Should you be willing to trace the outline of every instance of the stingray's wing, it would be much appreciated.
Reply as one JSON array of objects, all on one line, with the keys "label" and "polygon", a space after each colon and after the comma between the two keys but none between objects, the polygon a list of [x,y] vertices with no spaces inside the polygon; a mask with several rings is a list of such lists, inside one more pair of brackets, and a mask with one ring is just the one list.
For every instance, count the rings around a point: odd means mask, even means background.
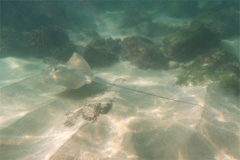
[{"label": "stingray's wing", "polygon": [[81,70],[82,72],[90,76],[92,76],[92,72],[90,67],[86,61],[78,54],[75,51],[69,60],[66,64],[67,65],[71,67],[72,68]]}]

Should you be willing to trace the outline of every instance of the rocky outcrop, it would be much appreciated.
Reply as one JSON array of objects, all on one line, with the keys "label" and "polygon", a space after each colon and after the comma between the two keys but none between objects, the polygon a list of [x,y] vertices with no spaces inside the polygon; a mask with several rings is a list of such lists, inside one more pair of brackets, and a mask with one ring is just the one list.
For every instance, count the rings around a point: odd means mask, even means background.
[{"label": "rocky outcrop", "polygon": [[166,68],[167,64],[167,59],[163,54],[161,51],[153,42],[146,38],[139,36],[134,36],[130,37],[124,38],[121,44],[122,49],[120,55],[121,59],[130,61],[132,64],[140,68],[145,69],[150,69],[148,68],[155,69],[161,69]]},{"label": "rocky outcrop", "polygon": [[119,39],[114,40],[111,38],[104,40],[106,39],[100,38],[96,38],[98,39],[95,39],[86,46],[83,52],[83,56],[90,65],[90,66],[95,67],[104,67],[112,64],[117,61],[118,61],[118,55],[117,55],[120,50],[120,45],[119,45],[121,40]]}]

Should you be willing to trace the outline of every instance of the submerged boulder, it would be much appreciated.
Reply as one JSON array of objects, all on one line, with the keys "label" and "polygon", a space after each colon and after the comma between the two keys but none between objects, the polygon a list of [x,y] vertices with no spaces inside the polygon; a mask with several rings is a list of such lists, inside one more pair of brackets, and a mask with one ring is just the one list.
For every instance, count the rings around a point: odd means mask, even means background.
[{"label": "submerged boulder", "polygon": [[201,26],[193,26],[174,33],[168,36],[164,39],[164,44],[165,54],[171,59],[180,62],[185,62],[191,60],[200,55],[204,54],[210,50],[210,49],[218,47],[220,44],[220,40],[218,36],[210,30],[209,30],[203,26],[199,25]]},{"label": "submerged boulder", "polygon": [[83,52],[83,56],[90,65],[94,67],[94,66],[103,67],[110,65],[119,60],[117,55],[120,50],[120,45],[119,45],[121,40],[119,39],[114,40],[111,38],[104,40],[106,39],[101,38],[97,38],[90,42],[85,48]]},{"label": "submerged boulder", "polygon": [[121,44],[122,49],[120,55],[121,59],[130,61],[133,65],[135,65],[140,68],[145,69],[150,69],[148,68],[155,69],[159,69],[166,68],[168,60],[167,59],[163,54],[162,52],[153,42],[146,38],[139,36],[134,36],[130,37],[124,38]]},{"label": "submerged boulder", "polygon": [[67,32],[61,28],[56,26],[52,26],[48,27],[41,27],[34,30],[30,33],[29,45],[28,47],[31,52],[37,57],[54,57],[63,60],[67,60],[72,54],[75,51],[76,47],[69,39]]}]

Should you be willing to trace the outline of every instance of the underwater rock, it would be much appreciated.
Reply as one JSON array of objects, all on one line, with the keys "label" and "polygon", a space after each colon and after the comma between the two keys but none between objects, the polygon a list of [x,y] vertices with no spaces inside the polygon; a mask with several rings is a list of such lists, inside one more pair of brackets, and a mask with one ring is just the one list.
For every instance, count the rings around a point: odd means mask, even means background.
[{"label": "underwater rock", "polygon": [[61,60],[68,60],[72,53],[75,51],[76,47],[69,39],[67,32],[63,29],[59,27],[55,26],[51,26],[49,27],[41,27],[32,31],[30,34],[29,46],[28,47],[30,51],[34,53],[34,56],[39,57],[54,57]]},{"label": "underwater rock", "polygon": [[79,117],[81,116],[84,120],[89,121],[93,123],[97,121],[98,116],[101,114],[107,114],[112,108],[113,104],[113,100],[112,99],[109,99],[98,102],[86,101],[85,104],[82,105],[74,111],[72,111],[66,114],[67,116],[67,121],[63,124],[68,127],[75,125],[76,122]]},{"label": "underwater rock", "polygon": [[195,26],[201,25],[205,27],[207,29],[216,34],[221,38],[230,38],[233,36],[239,35],[240,33],[240,29],[239,31],[240,25],[240,18],[239,20],[240,15],[239,11],[232,9],[224,9],[216,11],[215,10],[207,12],[203,12],[202,14],[195,18],[191,24],[192,26],[196,25]]},{"label": "underwater rock", "polygon": [[145,36],[152,37],[164,36],[172,32],[177,30],[177,28],[175,27],[167,26],[169,25],[153,22],[144,22],[136,26],[136,32],[141,35]]},{"label": "underwater rock", "polygon": [[151,16],[145,12],[143,11],[138,10],[134,10],[130,9],[132,10],[126,10],[123,15],[122,22],[122,27],[127,28],[133,27],[141,23],[146,22],[151,22],[152,20]]},{"label": "underwater rock", "polygon": [[118,61],[118,57],[117,54],[119,53],[120,49],[120,45],[119,45],[121,41],[120,39],[116,39],[114,40],[111,38],[104,40],[106,39],[100,38],[96,38],[98,39],[95,39],[86,46],[83,52],[83,56],[86,61],[90,64],[90,66],[94,67],[98,66],[99,67],[104,67],[113,64],[113,63]]},{"label": "underwater rock", "polygon": [[167,15],[178,18],[181,17],[193,17],[197,15],[199,11],[198,2],[197,0],[186,1],[178,0],[174,0],[176,1],[172,1],[166,2],[165,9],[164,9]]},{"label": "underwater rock", "polygon": [[220,40],[218,36],[203,26],[193,26],[174,33],[168,36],[164,39],[164,44],[165,54],[170,58],[178,62],[185,62],[193,59],[200,55],[204,54],[210,50],[210,49],[218,47],[220,44]]},{"label": "underwater rock", "polygon": [[130,61],[133,65],[135,65],[140,68],[145,69],[150,69],[148,68],[155,69],[161,69],[166,68],[167,64],[167,59],[163,54],[161,51],[153,42],[146,38],[139,36],[134,36],[130,37],[124,38],[121,44],[122,48],[120,56],[121,59]]},{"label": "underwater rock", "polygon": [[240,94],[240,63],[236,57],[231,55],[220,49],[212,49],[207,53],[203,55],[202,55],[193,61],[190,65],[186,66],[182,72],[178,75],[178,79],[176,83],[176,84],[185,85],[199,85],[204,84],[210,81],[219,82],[223,85],[226,90],[235,94]]}]

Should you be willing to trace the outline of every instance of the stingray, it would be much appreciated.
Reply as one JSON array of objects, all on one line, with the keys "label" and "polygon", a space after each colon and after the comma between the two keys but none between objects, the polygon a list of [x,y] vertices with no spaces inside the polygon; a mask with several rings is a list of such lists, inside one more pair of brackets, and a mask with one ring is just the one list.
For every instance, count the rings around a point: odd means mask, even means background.
[{"label": "stingray", "polygon": [[73,54],[66,64],[59,64],[52,66],[52,68],[47,79],[47,82],[51,84],[55,84],[64,86],[67,88],[72,89],[76,89],[80,88],[86,84],[88,84],[92,83],[93,79],[93,75],[90,67],[86,61],[78,54],[77,53],[73,53]]},{"label": "stingray", "polygon": [[73,53],[73,54],[66,64],[59,64],[52,66],[52,68],[49,74],[49,76],[47,80],[49,83],[54,84],[65,86],[66,88],[73,89],[78,89],[85,85],[85,84],[89,84],[93,82],[94,81],[98,83],[102,83],[118,87],[127,90],[140,93],[143,94],[169,100],[174,101],[181,103],[185,103],[188,104],[201,106],[201,105],[194,103],[183,101],[154,94],[126,87],[112,83],[104,81],[100,81],[95,78],[94,78],[93,74],[89,65],[79,54],[75,53]]}]

